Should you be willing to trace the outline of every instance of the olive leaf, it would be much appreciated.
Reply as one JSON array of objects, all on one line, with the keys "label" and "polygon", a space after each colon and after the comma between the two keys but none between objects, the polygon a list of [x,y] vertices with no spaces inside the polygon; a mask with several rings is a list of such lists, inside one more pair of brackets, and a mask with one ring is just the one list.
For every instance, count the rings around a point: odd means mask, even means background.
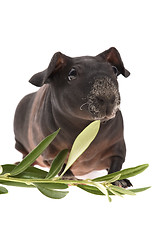
[{"label": "olive leaf", "polygon": [[58,129],[58,130],[50,135],[40,142],[38,146],[29,154],[12,170],[10,174],[11,176],[15,176],[26,170],[30,165],[34,163],[34,162],[48,146],[54,139],[57,135],[59,133],[60,129]]},{"label": "olive leaf", "polygon": [[[46,177],[48,173],[48,172],[38,168],[30,166],[31,167],[29,167],[24,171],[21,173],[17,175],[16,174],[16,178],[32,179],[42,179]],[[3,170],[2,174],[5,175],[3,174],[9,173],[14,170],[14,168],[17,166],[14,164],[4,164],[6,165],[2,165],[3,169]]]},{"label": "olive leaf", "polygon": [[100,183],[96,182],[92,182],[92,184],[93,184],[105,195],[109,194],[107,192],[107,191],[106,187]]},{"label": "olive leaf", "polygon": [[8,190],[4,187],[0,186],[0,194],[4,194],[8,193]]},{"label": "olive leaf", "polygon": [[65,168],[63,172],[60,177],[62,177],[64,174],[78,158],[89,146],[91,143],[95,138],[98,133],[100,126],[100,120],[96,120],[90,124],[78,135],[73,144],[68,160]]},{"label": "olive leaf", "polygon": [[109,188],[108,186],[108,190],[107,188],[108,192],[109,196],[110,194],[110,192],[114,195],[116,196],[123,197],[121,193],[116,191],[110,186]]},{"label": "olive leaf", "polygon": [[37,183],[35,183],[33,182],[34,185],[44,187],[42,188],[55,189],[67,189],[68,187],[68,185],[63,183],[59,183],[51,182],[47,183],[49,182]]},{"label": "olive leaf", "polygon": [[131,192],[137,193],[145,191],[149,189],[150,187],[151,189],[150,185],[149,187],[140,188],[134,189],[130,189]]},{"label": "olive leaf", "polygon": [[108,201],[111,202],[112,200],[110,196],[109,197],[110,193],[108,189],[107,188],[107,193]]},{"label": "olive leaf", "polygon": [[33,185],[29,185],[23,182],[22,183],[20,178],[20,182],[19,180],[18,182],[13,180],[11,181],[7,181],[7,177],[5,181],[3,178],[3,181],[0,177],[0,184],[11,186],[17,187],[21,187],[34,188],[34,186]]},{"label": "olive leaf", "polygon": [[3,168],[0,164],[0,175],[3,171]]},{"label": "olive leaf", "polygon": [[60,199],[65,197],[69,192],[67,191],[61,191],[55,190],[47,186],[44,187],[42,184],[35,184],[35,185],[40,192],[44,195],[50,198],[56,199]]},{"label": "olive leaf", "polygon": [[61,151],[56,157],[53,161],[49,172],[48,173],[46,177],[46,179],[50,179],[56,176],[60,171],[66,159],[68,152],[68,151],[69,150],[65,149]]},{"label": "olive leaf", "polygon": [[86,185],[78,184],[77,187],[78,187],[83,190],[84,190],[89,193],[91,193],[97,195],[106,195],[96,187],[94,186]]},{"label": "olive leaf", "polygon": [[[121,175],[120,173],[119,175],[117,171],[117,175],[116,175],[112,178],[111,179],[106,181],[107,184],[112,183],[120,179]],[[107,176],[108,176],[108,175],[107,174]]]},{"label": "olive leaf", "polygon": [[147,164],[142,164],[144,165],[140,165],[136,167],[130,168],[125,169],[117,172],[113,173],[100,177],[93,179],[93,181],[99,182],[104,181],[108,181],[110,180],[119,174],[121,175],[119,179],[120,180],[135,176],[139,174],[145,170],[147,168],[148,168],[149,165]]},{"label": "olive leaf", "polygon": [[[97,195],[106,195],[99,190],[99,189],[94,186],[87,185],[81,184],[79,184],[76,186],[83,190],[89,193],[91,193]],[[128,191],[135,193],[143,192],[144,191],[149,189],[151,187],[145,187],[143,188],[131,189]],[[109,190],[108,188],[109,194],[110,195],[114,195],[113,193],[109,191]],[[124,193],[120,193],[123,195],[124,195]]]},{"label": "olive leaf", "polygon": [[[45,171],[35,167],[29,166],[26,170],[21,173],[17,175],[16,174],[16,178],[24,180],[27,179],[44,179],[46,176],[48,172]],[[33,185],[29,185],[23,182],[18,181],[17,183],[16,179],[14,182],[14,178],[15,178],[14,176],[12,181],[6,181],[8,180],[7,176],[5,180],[0,178],[0,183],[3,184],[11,186],[22,187],[36,187]],[[4,176],[6,173],[10,173],[16,166],[15,164],[4,164],[6,165],[2,165],[3,171],[1,175],[0,176]]]},{"label": "olive leaf", "polygon": [[[124,195],[135,195],[135,193],[141,192],[150,188],[148,187],[141,188],[135,189],[124,189],[113,185],[112,183],[118,180],[127,178],[132,177],[144,171],[149,165],[145,164],[135,167],[126,169],[101,177],[93,179],[80,180],[76,179],[62,179],[63,174],[67,171],[76,160],[89,146],[96,136],[99,130],[100,126],[100,121],[98,120],[93,122],[84,129],[78,136],[74,142],[69,157],[66,167],[60,177],[55,177],[60,171],[67,157],[68,153],[67,149],[63,150],[57,155],[53,161],[49,172],[40,169],[35,167],[30,166],[36,159],[55,138],[59,131],[58,130],[44,139],[32,152],[25,157],[19,165],[7,164],[0,166],[0,183],[6,185],[21,187],[32,187],[36,188],[43,194],[48,197],[55,199],[60,199],[64,197],[68,194],[68,191],[64,191],[64,189],[68,189],[69,186],[76,186],[87,192],[98,195],[106,195],[109,201],[112,201],[110,195],[116,195],[121,197]],[[6,188],[0,186],[0,194],[6,193],[8,192]]]},{"label": "olive leaf", "polygon": [[127,189],[120,187],[112,185],[110,185],[109,190],[113,191],[112,190],[115,192],[122,194],[133,195],[135,195],[135,193]]}]

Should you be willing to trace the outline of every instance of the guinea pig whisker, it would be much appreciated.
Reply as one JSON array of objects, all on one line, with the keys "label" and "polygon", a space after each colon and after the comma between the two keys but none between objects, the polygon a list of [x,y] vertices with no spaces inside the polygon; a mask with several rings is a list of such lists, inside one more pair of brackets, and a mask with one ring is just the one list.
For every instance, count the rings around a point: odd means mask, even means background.
[{"label": "guinea pig whisker", "polygon": [[80,109],[82,112],[83,108],[82,110],[83,106],[84,106],[89,103],[87,102],[85,103],[80,106]]}]

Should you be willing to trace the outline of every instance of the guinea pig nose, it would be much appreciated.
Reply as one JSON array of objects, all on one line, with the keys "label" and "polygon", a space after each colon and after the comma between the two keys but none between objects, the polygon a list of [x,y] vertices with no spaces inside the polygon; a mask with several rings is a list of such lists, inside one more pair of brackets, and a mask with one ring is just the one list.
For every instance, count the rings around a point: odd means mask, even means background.
[{"label": "guinea pig nose", "polygon": [[116,98],[114,94],[112,97],[111,95],[110,102],[112,104],[116,103],[115,102],[115,100]]},{"label": "guinea pig nose", "polygon": [[102,106],[109,103],[110,105],[114,105],[115,103],[115,96],[113,96],[109,98],[101,96],[99,96],[95,98],[97,99],[97,100],[100,105]]},{"label": "guinea pig nose", "polygon": [[95,98],[97,99],[97,100],[100,105],[104,105],[106,101],[104,98],[105,97],[100,96]]}]

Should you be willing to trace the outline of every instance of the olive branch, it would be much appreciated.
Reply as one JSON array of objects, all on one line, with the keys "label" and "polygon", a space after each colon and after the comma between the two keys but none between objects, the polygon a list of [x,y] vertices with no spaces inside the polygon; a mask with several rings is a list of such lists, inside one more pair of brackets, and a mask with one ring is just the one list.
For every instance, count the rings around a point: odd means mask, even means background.
[{"label": "olive branch", "polygon": [[[13,164],[7,164],[0,166],[0,184],[21,187],[30,187],[38,189],[41,193],[48,197],[55,199],[60,199],[64,197],[69,193],[68,188],[74,186],[79,188],[90,193],[98,195],[106,195],[111,202],[111,195],[123,197],[123,195],[134,195],[139,192],[144,191],[151,187],[147,187],[135,189],[126,189],[113,185],[112,183],[119,180],[132,177],[144,171],[148,166],[148,164],[138,165],[140,166],[125,169],[117,172],[93,179],[79,180],[64,180],[63,176],[66,172],[88,147],[95,138],[99,130],[100,126],[100,121],[96,120],[90,124],[79,134],[75,140],[71,149],[65,169],[59,177],[57,177],[63,166],[68,154],[68,150],[65,149],[58,153],[58,154],[53,161],[49,171],[48,172],[35,167],[31,166],[35,161],[55,138],[59,132],[60,129],[48,136],[30,153],[17,165]],[[0,185],[0,194],[8,193],[8,190],[4,187]]]}]

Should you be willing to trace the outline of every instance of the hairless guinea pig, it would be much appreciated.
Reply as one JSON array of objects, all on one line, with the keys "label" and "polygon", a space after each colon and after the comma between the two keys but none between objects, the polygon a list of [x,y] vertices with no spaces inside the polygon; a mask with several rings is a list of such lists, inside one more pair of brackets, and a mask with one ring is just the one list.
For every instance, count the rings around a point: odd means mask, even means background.
[{"label": "hairless guinea pig", "polygon": [[[61,130],[56,138],[36,161],[41,167],[50,166],[54,158],[58,152],[64,149],[70,149],[76,136],[89,124],[93,121],[98,119],[102,121],[99,133],[88,149],[82,154],[66,173],[64,177],[71,177],[84,175],[95,170],[107,169],[109,174],[120,170],[125,159],[126,149],[123,134],[123,121],[120,109],[120,96],[117,79],[118,74],[122,74],[125,78],[130,75],[129,71],[125,69],[119,53],[116,48],[113,47],[94,57],[87,56],[72,58],[65,55],[59,52],[55,53],[51,60],[47,69],[34,75],[29,82],[40,88],[37,92],[25,96],[20,102],[16,110],[14,122],[14,128],[16,143],[15,147],[22,153],[24,158],[38,143],[48,135],[60,128]],[[117,181],[117,184],[123,187],[132,186],[128,179]]]}]

